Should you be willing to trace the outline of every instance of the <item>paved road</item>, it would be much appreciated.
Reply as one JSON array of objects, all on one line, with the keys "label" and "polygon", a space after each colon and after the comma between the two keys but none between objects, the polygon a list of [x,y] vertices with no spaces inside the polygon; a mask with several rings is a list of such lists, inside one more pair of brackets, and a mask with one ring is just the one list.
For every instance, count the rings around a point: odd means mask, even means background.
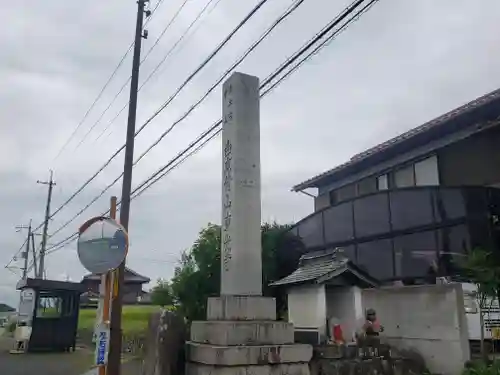
[{"label": "paved road", "polygon": [[[93,353],[85,349],[78,349],[73,353],[55,353],[23,354],[10,354],[9,351],[14,348],[14,342],[11,338],[0,337],[0,374],[13,375],[93,375],[98,373],[94,370],[86,372],[90,367],[93,361]],[[122,375],[141,375],[141,362],[133,360],[122,364]]]},{"label": "paved road", "polygon": [[[138,361],[129,361],[131,362],[123,363],[122,365],[121,375],[140,375],[141,373],[141,363]],[[98,369],[94,369],[82,375],[98,375]]]},{"label": "paved road", "polygon": [[61,353],[21,354],[10,354],[9,352],[14,346],[13,339],[3,338],[0,338],[0,373],[11,375],[80,375],[88,369],[92,359],[92,354],[86,350],[78,350],[74,353]]}]

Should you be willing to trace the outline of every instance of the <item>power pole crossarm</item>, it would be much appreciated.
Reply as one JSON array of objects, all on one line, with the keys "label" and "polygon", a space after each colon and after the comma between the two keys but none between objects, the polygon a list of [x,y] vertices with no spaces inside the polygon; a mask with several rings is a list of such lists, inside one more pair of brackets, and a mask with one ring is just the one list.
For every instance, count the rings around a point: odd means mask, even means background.
[{"label": "power pole crossarm", "polygon": [[50,218],[50,207],[52,195],[53,187],[57,184],[53,180],[53,172],[51,169],[50,174],[50,179],[48,182],[42,181],[36,181],[40,184],[48,185],[48,194],[45,213],[45,217],[42,236],[42,242],[40,252],[39,268],[38,277],[44,278],[45,267],[45,254],[46,250],[48,229],[48,225]]}]

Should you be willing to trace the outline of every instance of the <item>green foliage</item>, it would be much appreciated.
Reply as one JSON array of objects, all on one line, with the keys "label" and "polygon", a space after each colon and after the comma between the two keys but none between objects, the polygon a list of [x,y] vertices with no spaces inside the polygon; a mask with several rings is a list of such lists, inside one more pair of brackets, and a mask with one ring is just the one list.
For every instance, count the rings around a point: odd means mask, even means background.
[{"label": "green foliage", "polygon": [[153,305],[162,306],[162,307],[169,306],[173,305],[172,290],[170,284],[167,280],[159,279],[156,285],[152,288],[151,293],[151,301]]},{"label": "green foliage", "polygon": [[[125,334],[131,334],[143,332],[147,328],[149,316],[153,313],[160,310],[159,306],[138,305],[136,306],[124,306],[122,313],[122,328]],[[95,326],[97,309],[81,309],[79,313],[78,330],[93,331]]]},{"label": "green foliage", "polygon": [[[209,224],[199,234],[198,238],[190,249],[182,254],[181,263],[176,269],[171,282],[172,293],[175,307],[189,321],[206,318],[206,302],[208,297],[219,295],[220,290],[221,244],[221,230],[219,225]],[[263,284],[263,295],[277,297],[278,314],[282,311],[285,305],[285,297],[282,290],[275,288],[270,288],[268,284],[293,272],[297,266],[303,245],[296,237],[285,233],[289,229],[289,225],[280,225],[276,223],[262,225],[262,236]]]},{"label": "green foliage", "polygon": [[496,375],[500,374],[500,361],[489,362],[485,361],[476,361],[467,365],[461,375]]},{"label": "green foliage", "polygon": [[497,296],[497,291],[500,284],[500,268],[491,252],[478,248],[470,252],[463,263],[462,268],[464,274],[470,281],[476,285],[477,291],[477,295],[481,308],[487,307],[483,304],[489,299],[495,299]]},{"label": "green foliage", "polygon": [[12,307],[6,304],[2,303],[0,303],[0,312],[12,312],[16,310]]}]

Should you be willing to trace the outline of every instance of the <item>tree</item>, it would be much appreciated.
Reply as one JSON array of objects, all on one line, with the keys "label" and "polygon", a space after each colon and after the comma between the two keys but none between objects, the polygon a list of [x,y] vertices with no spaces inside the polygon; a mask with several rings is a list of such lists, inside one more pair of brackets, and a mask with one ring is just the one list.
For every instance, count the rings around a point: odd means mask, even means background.
[{"label": "tree", "polygon": [[12,312],[16,310],[12,307],[6,304],[2,303],[0,303],[0,312]]},{"label": "tree", "polygon": [[151,301],[154,305],[163,306],[161,307],[167,306],[171,306],[173,303],[171,284],[167,281],[162,279],[158,279],[156,285],[152,288],[151,293]]},{"label": "tree", "polygon": [[[189,321],[206,318],[206,302],[208,297],[219,295],[220,291],[221,243],[221,230],[219,225],[209,224],[199,234],[198,238],[190,249],[182,254],[181,263],[176,269],[171,282],[172,293],[175,306]],[[287,231],[291,226],[274,223],[262,225],[263,295],[276,297],[278,313],[282,312],[286,303],[283,289],[270,288],[268,284],[293,272],[297,266],[303,247],[301,241]]]},{"label": "tree", "polygon": [[483,358],[487,358],[484,342],[484,317],[486,308],[490,307],[493,300],[497,298],[497,291],[500,284],[500,267],[498,267],[492,254],[486,250],[480,249],[473,249],[467,256],[462,266],[462,272],[466,278],[476,285],[476,297],[479,307],[481,334],[481,351]]}]

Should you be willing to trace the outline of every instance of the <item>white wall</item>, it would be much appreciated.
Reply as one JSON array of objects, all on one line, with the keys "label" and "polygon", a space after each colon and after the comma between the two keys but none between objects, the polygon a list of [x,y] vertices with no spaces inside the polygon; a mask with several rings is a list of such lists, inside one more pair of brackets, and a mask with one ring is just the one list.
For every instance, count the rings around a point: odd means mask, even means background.
[{"label": "white wall", "polygon": [[326,306],[325,285],[307,285],[305,286],[295,287],[289,290],[288,295],[288,306],[289,322],[293,323],[295,329],[307,328],[308,329],[320,329],[322,333],[326,332]]},{"label": "white wall", "polygon": [[332,287],[326,286],[326,295],[327,317],[330,322],[332,318],[341,325],[345,341],[353,341],[355,332],[358,328],[357,326],[359,322],[363,318],[362,299],[361,289],[354,287]]},{"label": "white wall", "polygon": [[389,287],[378,289],[362,290],[363,311],[369,308],[376,309],[378,317],[385,330],[383,336],[388,342],[396,347],[414,349],[423,356],[431,372],[440,373],[444,375],[453,375],[460,374],[464,364],[470,357],[467,321],[465,315],[462,287],[460,284],[409,286],[401,287]]}]

